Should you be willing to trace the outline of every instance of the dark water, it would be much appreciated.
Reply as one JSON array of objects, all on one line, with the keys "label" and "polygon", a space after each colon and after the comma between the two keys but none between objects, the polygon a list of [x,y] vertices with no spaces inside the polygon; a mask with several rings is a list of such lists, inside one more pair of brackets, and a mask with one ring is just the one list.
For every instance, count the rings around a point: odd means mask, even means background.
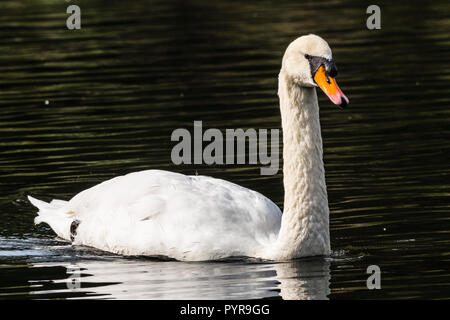
[{"label": "dark water", "polygon": [[[367,3],[356,1],[247,1],[243,3],[223,1],[72,1],[82,9],[82,30],[70,32],[65,26],[67,2],[63,1],[1,1],[0,35],[0,298],[142,298],[157,299],[236,298],[333,299],[385,299],[450,298],[450,139],[449,80],[450,26],[448,1],[411,1],[407,5],[378,3],[382,9],[382,30],[370,31],[365,28]],[[173,166],[170,159],[172,131],[177,128],[192,128],[193,120],[202,120],[205,128],[280,128],[280,118],[276,89],[281,57],[288,43],[298,36],[306,33],[317,33],[329,42],[339,70],[338,82],[352,103],[345,111],[338,110],[320,93],[322,129],[331,216],[332,256],[276,264],[239,261],[207,263],[184,263],[120,257],[58,241],[48,226],[33,226],[35,210],[25,199],[28,194],[46,200],[54,198],[69,199],[78,192],[111,177],[133,171],[154,168],[219,177],[261,192],[281,206],[283,200],[282,171],[274,176],[260,176],[259,165],[208,166],[204,165]],[[366,269],[370,264],[381,267],[381,290],[368,290]],[[81,288],[73,288],[70,281],[74,275],[81,277]]]}]

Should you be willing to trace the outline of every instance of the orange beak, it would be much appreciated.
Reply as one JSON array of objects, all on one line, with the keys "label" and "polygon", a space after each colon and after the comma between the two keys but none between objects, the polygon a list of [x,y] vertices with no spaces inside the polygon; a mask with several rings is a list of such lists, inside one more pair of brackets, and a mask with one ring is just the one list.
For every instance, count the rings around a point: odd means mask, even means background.
[{"label": "orange beak", "polygon": [[331,77],[326,74],[324,66],[323,65],[319,67],[314,76],[314,79],[317,84],[329,98],[334,104],[338,105],[343,109],[349,102],[349,100],[340,89],[337,84],[335,78]]}]

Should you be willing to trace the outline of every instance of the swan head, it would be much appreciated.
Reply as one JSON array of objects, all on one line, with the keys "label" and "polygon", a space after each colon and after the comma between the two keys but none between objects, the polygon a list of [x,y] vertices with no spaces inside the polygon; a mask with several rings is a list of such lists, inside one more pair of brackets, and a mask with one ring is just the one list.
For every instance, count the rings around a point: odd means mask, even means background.
[{"label": "swan head", "polygon": [[282,64],[282,71],[297,85],[303,87],[320,87],[333,103],[341,107],[345,107],[349,103],[349,99],[345,96],[338,86],[335,79],[337,75],[337,69],[332,57],[332,53],[327,41],[316,35],[311,34],[302,36],[291,42],[284,54]]}]

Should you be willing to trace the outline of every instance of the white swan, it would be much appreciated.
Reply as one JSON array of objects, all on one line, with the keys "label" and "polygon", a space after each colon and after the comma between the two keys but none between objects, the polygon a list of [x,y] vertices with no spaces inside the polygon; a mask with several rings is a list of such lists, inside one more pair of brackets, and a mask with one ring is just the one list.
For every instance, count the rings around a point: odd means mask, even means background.
[{"label": "white swan", "polygon": [[284,151],[284,213],[270,200],[259,193],[226,181],[204,176],[189,176],[165,171],[153,170],[132,173],[111,179],[78,194],[69,201],[54,200],[48,203],[29,197],[30,202],[39,209],[35,224],[45,222],[62,238],[78,245],[85,245],[120,254],[129,255],[163,256],[186,261],[213,260],[236,256],[244,256],[272,260],[286,260],[306,256],[330,254],[329,212],[322,154],[322,144],[316,86],[320,86],[334,103],[344,107],[348,102],[347,97],[341,92],[334,79],[337,73],[328,44],[321,38],[315,35],[308,35],[295,39],[285,51],[279,76],[279,95],[282,120]]}]

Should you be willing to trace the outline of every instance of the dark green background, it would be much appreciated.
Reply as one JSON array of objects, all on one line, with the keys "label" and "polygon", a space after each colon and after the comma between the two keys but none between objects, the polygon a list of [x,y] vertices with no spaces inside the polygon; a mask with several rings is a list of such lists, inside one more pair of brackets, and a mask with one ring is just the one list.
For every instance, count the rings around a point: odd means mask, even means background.
[{"label": "dark green background", "polygon": [[[288,286],[298,289],[297,298],[355,298],[374,299],[449,298],[450,142],[449,80],[450,26],[448,1],[377,2],[382,11],[382,30],[369,31],[366,27],[368,1],[111,1],[15,0],[0,2],[0,298],[64,297],[89,295],[158,298],[186,297],[253,298],[279,296]],[[55,241],[53,232],[46,226],[33,226],[35,210],[25,199],[28,194],[47,200],[58,198],[67,200],[80,191],[116,175],[152,168],[219,177],[259,191],[283,207],[282,169],[274,176],[261,176],[256,165],[213,166],[199,165],[174,166],[171,162],[171,132],[178,127],[191,128],[194,120],[202,120],[204,128],[280,128],[277,94],[277,77],[283,52],[291,40],[308,33],[318,34],[329,42],[339,71],[338,82],[350,100],[349,108],[341,112],[319,91],[326,172],[331,215],[332,257],[281,264],[160,262],[116,257]],[[82,14],[82,30],[70,32],[65,26],[67,4],[79,4]],[[67,264],[82,265],[82,290],[66,290]],[[382,272],[382,290],[367,290],[365,283],[367,265],[378,264]]]}]

